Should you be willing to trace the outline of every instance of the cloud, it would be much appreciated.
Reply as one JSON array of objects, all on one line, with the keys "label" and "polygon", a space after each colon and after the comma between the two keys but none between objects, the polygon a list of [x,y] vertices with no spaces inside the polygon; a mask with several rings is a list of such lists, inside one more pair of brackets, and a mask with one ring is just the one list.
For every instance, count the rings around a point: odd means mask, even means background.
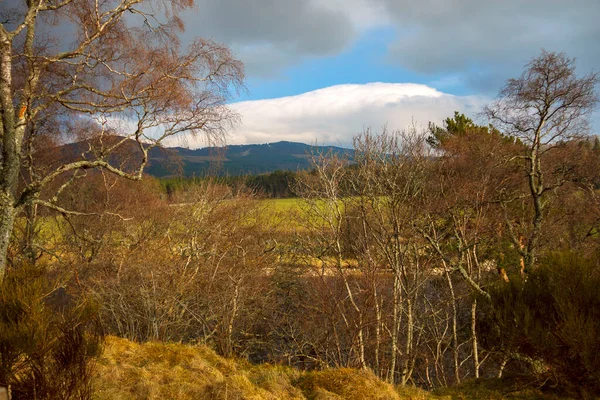
[{"label": "cloud", "polygon": [[600,13],[600,0],[575,0],[569,3],[562,0],[507,0],[494,2],[477,0],[424,0],[417,2],[410,0],[254,0],[198,0],[197,11],[187,16],[188,35],[209,37],[228,44],[246,64],[248,75],[260,78],[281,78],[286,68],[300,64],[310,58],[335,56],[349,50],[364,33],[375,28],[392,28],[397,36],[388,45],[386,58],[389,63],[423,75],[425,83],[428,76],[444,79],[444,75],[452,76],[456,87],[465,87],[478,92],[493,93],[509,78],[519,74],[524,64],[539,53],[542,47],[550,51],[563,51],[572,57],[577,57],[580,71],[588,72],[600,65],[600,48],[597,44],[600,28],[596,18]]},{"label": "cloud", "polygon": [[[323,6],[320,2],[313,0],[197,0],[196,10],[185,16],[187,30],[186,37],[204,36],[228,44],[245,63],[250,75],[267,76],[304,58],[334,55],[346,49],[358,37],[356,19],[347,7],[337,7]],[[361,4],[364,0],[349,0],[349,8],[354,3]]]},{"label": "cloud", "polygon": [[524,64],[539,53],[542,47],[550,51],[563,51],[572,57],[577,57],[579,69],[586,72],[600,64],[600,49],[597,44],[600,28],[596,17],[600,14],[600,2],[596,0],[578,0],[570,2],[559,0],[508,0],[493,2],[477,0],[425,0],[417,2],[406,0],[374,0],[385,7],[397,31],[396,40],[389,45],[389,61],[424,74],[451,73],[461,73],[464,84],[483,91],[497,88],[509,77],[519,74]]},{"label": "cloud", "polygon": [[[455,96],[443,93],[427,86],[409,83],[370,83],[366,84],[350,84],[333,86],[294,96],[263,100],[248,101],[231,104],[233,108],[242,116],[241,123],[228,139],[229,144],[264,143],[285,140],[309,143],[330,144],[350,146],[353,137],[369,126],[378,131],[384,124],[390,129],[407,129],[413,122],[422,127],[426,127],[429,121],[438,123],[458,110],[469,115],[475,115],[488,100],[484,98],[472,96]],[[187,143],[190,147],[203,147],[203,142],[195,142],[191,140]]]},{"label": "cloud", "polygon": [[278,78],[286,68],[300,64],[310,58],[335,56],[351,49],[363,34],[376,28],[394,29],[397,38],[388,44],[387,61],[426,76],[454,75],[459,77],[461,85],[485,92],[495,91],[506,79],[519,73],[526,62],[544,48],[550,51],[563,51],[577,59],[581,70],[586,72],[600,65],[600,48],[597,44],[600,28],[596,18],[600,13],[600,0],[527,0],[482,1],[475,0],[331,0],[196,0],[197,10],[186,15],[187,35],[208,37],[228,44],[246,65],[249,76],[264,78]]}]

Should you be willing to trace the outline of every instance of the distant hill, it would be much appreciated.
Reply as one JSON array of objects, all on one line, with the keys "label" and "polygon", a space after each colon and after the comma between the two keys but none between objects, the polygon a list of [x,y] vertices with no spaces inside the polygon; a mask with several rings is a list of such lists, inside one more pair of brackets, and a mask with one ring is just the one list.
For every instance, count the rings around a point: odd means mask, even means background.
[{"label": "distant hill", "polygon": [[311,168],[307,155],[318,153],[333,154],[352,158],[353,150],[332,146],[315,146],[294,142],[282,141],[267,144],[233,145],[222,148],[218,147],[211,147],[194,150],[179,147],[155,149],[150,153],[149,164],[145,171],[149,174],[158,177],[162,177],[178,175],[191,176],[202,176],[207,174],[226,175],[250,175],[267,173],[279,170],[301,170]]}]

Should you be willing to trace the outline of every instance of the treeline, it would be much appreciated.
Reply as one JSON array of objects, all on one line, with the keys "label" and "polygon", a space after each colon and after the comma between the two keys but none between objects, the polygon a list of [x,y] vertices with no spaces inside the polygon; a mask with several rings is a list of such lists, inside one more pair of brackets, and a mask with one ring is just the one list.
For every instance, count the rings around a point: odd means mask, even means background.
[{"label": "treeline", "polygon": [[189,191],[191,187],[196,186],[200,187],[207,182],[222,184],[230,188],[233,193],[250,192],[262,197],[273,198],[288,198],[297,197],[293,189],[298,175],[305,172],[284,171],[278,170],[271,173],[256,175],[226,176],[218,177],[180,177],[160,178],[159,181],[165,194],[169,199],[173,198],[175,193],[179,191]]}]

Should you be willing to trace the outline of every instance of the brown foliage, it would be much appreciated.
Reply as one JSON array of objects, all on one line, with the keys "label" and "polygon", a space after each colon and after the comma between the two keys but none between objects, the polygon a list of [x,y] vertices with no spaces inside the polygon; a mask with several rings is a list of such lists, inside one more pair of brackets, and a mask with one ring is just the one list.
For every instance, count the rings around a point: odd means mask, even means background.
[{"label": "brown foliage", "polygon": [[93,366],[92,358],[99,354],[102,334],[97,318],[97,305],[88,299],[80,298],[80,294],[70,289],[66,281],[46,272],[41,266],[32,267],[27,265],[23,265],[16,269],[10,270],[2,284],[0,295],[0,356],[2,360],[0,367],[0,386],[11,388],[13,399],[91,399],[91,381]]}]

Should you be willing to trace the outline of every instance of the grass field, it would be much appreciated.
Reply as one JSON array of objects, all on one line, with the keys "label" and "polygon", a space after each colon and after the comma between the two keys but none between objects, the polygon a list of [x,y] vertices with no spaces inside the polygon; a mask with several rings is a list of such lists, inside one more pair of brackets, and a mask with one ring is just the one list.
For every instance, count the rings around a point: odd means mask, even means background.
[{"label": "grass field", "polygon": [[[287,198],[283,199],[265,199],[260,201],[262,207],[261,222],[275,226],[280,232],[284,233],[292,231],[299,231],[322,227],[327,229],[329,224],[326,220],[334,216],[333,204],[325,200],[317,200],[309,201],[299,198]],[[337,204],[342,212],[347,202],[340,200]]]},{"label": "grass field", "polygon": [[301,211],[302,209],[303,200],[299,198],[280,198],[278,199],[267,199],[263,200],[264,204],[269,208],[273,209],[274,211],[281,212],[294,212]]}]

